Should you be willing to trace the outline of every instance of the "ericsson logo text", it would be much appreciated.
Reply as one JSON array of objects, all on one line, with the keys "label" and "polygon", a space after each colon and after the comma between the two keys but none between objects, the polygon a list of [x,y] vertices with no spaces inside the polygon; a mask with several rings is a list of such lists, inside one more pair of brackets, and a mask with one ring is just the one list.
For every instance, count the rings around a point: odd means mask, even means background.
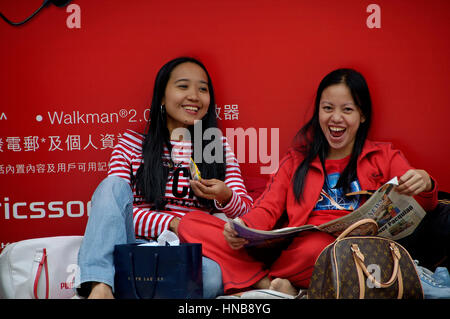
[{"label": "ericsson logo text", "polygon": [[37,202],[14,202],[10,201],[9,197],[4,197],[3,201],[0,204],[0,213],[3,212],[3,216],[5,220],[14,219],[29,219],[50,218],[62,218],[65,216],[75,218],[86,216],[89,216],[91,205],[90,201],[86,203],[82,201],[71,201],[63,202],[65,201]]}]

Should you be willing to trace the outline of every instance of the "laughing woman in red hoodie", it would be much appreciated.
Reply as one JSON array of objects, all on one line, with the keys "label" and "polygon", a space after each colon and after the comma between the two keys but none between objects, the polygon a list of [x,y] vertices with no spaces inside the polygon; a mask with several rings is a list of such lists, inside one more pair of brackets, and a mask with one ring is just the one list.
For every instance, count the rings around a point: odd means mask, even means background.
[{"label": "laughing woman in red hoodie", "polygon": [[[309,224],[319,225],[347,214],[361,205],[365,199],[358,196],[347,197],[343,194],[360,190],[375,190],[394,177],[400,178],[397,192],[415,197],[425,210],[433,210],[437,204],[437,184],[426,171],[413,168],[399,150],[394,149],[390,143],[373,142],[367,139],[370,126],[372,105],[369,90],[364,77],[353,69],[338,69],[325,76],[319,85],[316,96],[314,113],[311,119],[297,134],[294,146],[280,162],[277,172],[272,175],[263,194],[255,203],[251,211],[239,220],[246,225],[255,229],[272,230],[286,211],[288,219],[286,227],[293,227]],[[270,289],[294,295],[299,289],[308,287],[314,264],[321,251],[336,238],[329,234],[321,232],[308,232],[295,238],[273,263],[268,266],[250,256],[244,247],[246,240],[238,237],[228,224],[199,212],[183,218],[179,226],[179,237],[186,242],[199,242],[203,244],[203,254],[214,260],[221,266],[225,293],[251,288]]]}]

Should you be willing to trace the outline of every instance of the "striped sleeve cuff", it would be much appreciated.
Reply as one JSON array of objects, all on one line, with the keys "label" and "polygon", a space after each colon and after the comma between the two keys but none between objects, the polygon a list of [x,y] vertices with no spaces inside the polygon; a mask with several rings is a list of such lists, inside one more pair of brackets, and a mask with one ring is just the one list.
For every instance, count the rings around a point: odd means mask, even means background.
[{"label": "striped sleeve cuff", "polygon": [[225,214],[227,217],[232,218],[236,217],[240,215],[241,206],[241,202],[242,202],[239,195],[238,196],[234,190],[232,190],[232,196],[230,200],[226,205],[222,207],[218,205],[218,201],[214,200],[214,204],[216,208],[217,209]]}]

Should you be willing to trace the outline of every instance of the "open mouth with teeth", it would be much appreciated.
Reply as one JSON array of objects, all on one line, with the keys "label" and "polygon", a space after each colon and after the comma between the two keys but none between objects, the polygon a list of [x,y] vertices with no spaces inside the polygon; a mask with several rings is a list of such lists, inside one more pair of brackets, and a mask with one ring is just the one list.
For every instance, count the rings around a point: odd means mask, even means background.
[{"label": "open mouth with teeth", "polygon": [[345,128],[341,127],[331,127],[330,125],[329,129],[331,136],[337,138],[342,136],[346,130]]},{"label": "open mouth with teeth", "polygon": [[188,105],[184,105],[182,106],[185,111],[191,114],[197,114],[200,108],[198,106]]}]

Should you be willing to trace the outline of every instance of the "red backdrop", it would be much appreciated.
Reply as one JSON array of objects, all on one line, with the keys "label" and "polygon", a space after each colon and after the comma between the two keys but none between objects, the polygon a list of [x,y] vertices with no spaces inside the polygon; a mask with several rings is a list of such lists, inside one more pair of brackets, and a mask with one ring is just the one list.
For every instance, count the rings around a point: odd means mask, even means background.
[{"label": "red backdrop", "polygon": [[[105,176],[112,146],[125,128],[144,129],[155,74],[165,61],[180,55],[191,55],[201,59],[209,69],[216,90],[221,128],[230,128],[279,129],[279,157],[287,150],[295,133],[308,117],[318,83],[325,74],[338,67],[352,67],[364,73],[370,87],[374,105],[374,119],[370,138],[378,140],[391,141],[404,152],[412,165],[428,170],[438,182],[442,190],[450,190],[448,133],[449,109],[447,104],[448,94],[450,19],[450,2],[446,0],[382,1],[326,1],[270,0],[247,1],[231,0],[163,1],[75,0],[68,8],[47,7],[26,24],[16,28],[0,20],[0,242],[3,247],[6,243],[29,238],[59,235],[83,234],[90,197],[96,186]],[[0,11],[12,21],[23,20],[41,4],[41,0],[14,1],[0,0]],[[261,163],[250,163],[248,154],[241,165],[245,177],[259,176]],[[378,4],[379,11],[370,11],[372,3]],[[374,21],[380,28],[369,28]]]}]

